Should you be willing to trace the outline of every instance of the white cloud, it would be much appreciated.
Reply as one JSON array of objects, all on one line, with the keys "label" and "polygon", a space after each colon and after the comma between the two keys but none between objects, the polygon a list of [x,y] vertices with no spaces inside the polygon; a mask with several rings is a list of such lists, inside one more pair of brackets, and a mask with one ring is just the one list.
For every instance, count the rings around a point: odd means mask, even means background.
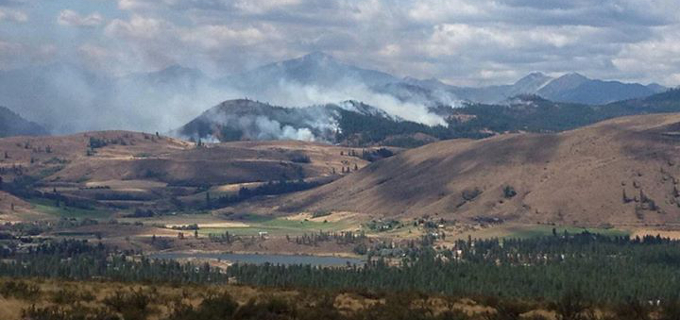
[{"label": "white cloud", "polygon": [[135,15],[128,21],[117,19],[114,20],[105,27],[105,33],[110,36],[119,37],[125,40],[144,39],[151,39],[166,35],[171,36],[175,31],[174,25],[162,19],[146,18],[139,15]]},{"label": "white cloud", "polygon": [[286,6],[298,5],[302,3],[302,0],[235,0],[234,7],[245,12],[252,13],[265,13],[270,10],[280,8]]},{"label": "white cloud", "polygon": [[28,21],[28,15],[24,12],[16,10],[9,9],[5,9],[1,7],[0,8],[0,21],[7,21],[23,23]]},{"label": "white cloud", "polygon": [[[134,14],[129,20],[117,19],[110,22],[105,28],[105,34],[112,43],[117,43],[115,50],[125,52],[128,58],[120,60],[136,66],[140,61],[147,65],[149,69],[156,69],[164,67],[170,64],[180,64],[185,66],[200,67],[206,70],[212,70],[225,65],[227,61],[242,68],[248,62],[247,60],[269,50],[278,43],[283,47],[286,40],[280,33],[279,29],[263,23],[258,25],[228,25],[220,24],[178,25],[165,19],[145,17],[139,14]],[[285,53],[284,49],[276,48],[277,53]]]},{"label": "white cloud", "polygon": [[76,27],[85,27],[89,28],[96,27],[104,23],[104,19],[101,14],[96,12],[86,16],[82,16],[73,10],[66,9],[61,11],[57,19],[57,21],[60,25]]},{"label": "white cloud", "polygon": [[641,78],[648,82],[657,81],[676,86],[680,83],[680,35],[677,31],[680,29],[680,25],[674,25],[665,27],[658,28],[656,36],[650,39],[625,45],[617,56],[612,59],[612,63],[621,71],[623,75],[629,75],[633,78]]},{"label": "white cloud", "polygon": [[[680,11],[672,0],[660,0],[645,2],[634,0],[611,0],[600,2],[588,0],[560,1],[503,0],[491,1],[459,0],[368,0],[362,1],[340,0],[116,0],[119,8],[130,13],[130,17],[112,21],[106,28],[106,34],[115,39],[117,50],[123,50],[131,58],[120,60],[134,65],[147,65],[152,69],[167,63],[190,64],[216,74],[241,71],[265,63],[298,56],[311,51],[326,51],[346,61],[364,67],[376,68],[402,76],[437,77],[459,84],[507,83],[528,72],[581,72],[591,76],[616,77],[624,57],[619,56],[628,45],[642,43],[658,36],[658,27],[674,25],[680,18]],[[655,76],[636,74],[641,79]],[[678,32],[677,26],[665,32]],[[620,78],[631,78],[621,73]]]}]

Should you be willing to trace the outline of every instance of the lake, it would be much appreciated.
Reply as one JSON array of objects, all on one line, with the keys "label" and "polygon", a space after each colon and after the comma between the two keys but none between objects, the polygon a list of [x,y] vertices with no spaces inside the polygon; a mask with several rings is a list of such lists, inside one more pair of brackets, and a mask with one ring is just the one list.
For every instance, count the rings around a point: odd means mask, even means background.
[{"label": "lake", "polygon": [[361,259],[323,256],[297,255],[256,254],[215,253],[184,253],[171,252],[167,253],[157,253],[148,255],[149,258],[156,259],[210,259],[233,262],[234,263],[259,264],[271,263],[277,265],[309,265],[329,267],[332,266],[346,266],[347,264],[363,266],[365,261]]}]

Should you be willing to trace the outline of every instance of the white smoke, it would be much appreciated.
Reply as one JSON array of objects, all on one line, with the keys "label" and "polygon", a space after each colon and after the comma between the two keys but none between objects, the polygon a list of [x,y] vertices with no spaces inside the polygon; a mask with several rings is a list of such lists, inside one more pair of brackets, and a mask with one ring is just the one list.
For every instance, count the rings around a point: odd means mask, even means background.
[{"label": "white smoke", "polygon": [[323,104],[336,103],[347,100],[356,100],[383,110],[389,114],[403,119],[428,125],[446,125],[444,118],[430,112],[428,108],[423,104],[419,104],[401,101],[393,96],[376,92],[364,85],[355,81],[345,81],[339,85],[329,88],[312,85],[302,85],[295,83],[282,80],[278,83],[277,90],[256,94],[256,99],[275,102],[276,104],[288,107],[296,107]]},{"label": "white smoke", "polygon": [[[290,140],[311,141],[315,141],[315,137],[311,131],[307,128],[296,129],[288,125],[281,125],[278,121],[272,120],[263,116],[257,116],[252,124],[257,128],[256,140]],[[248,118],[242,118],[241,121],[249,121]]]},{"label": "white smoke", "polygon": [[[428,108],[422,104],[404,102],[388,94],[377,93],[355,79],[344,79],[330,88],[313,85],[304,85],[280,79],[270,79],[270,83],[262,83],[254,90],[240,90],[224,85],[218,85],[212,80],[206,77],[183,79],[155,79],[142,76],[114,78],[93,75],[75,66],[68,65],[43,69],[38,68],[0,75],[0,103],[43,125],[57,135],[83,131],[118,129],[151,132],[169,132],[182,126],[221,101],[248,97],[283,107],[303,107],[356,100],[383,110],[390,115],[403,119],[430,125],[441,125],[446,123],[441,117],[429,112]],[[290,139],[308,141],[325,141],[324,136],[315,136],[311,129],[295,128],[265,117],[255,119],[240,119],[249,123],[245,126],[254,129],[245,133],[252,139]],[[321,110],[309,108],[309,115],[306,119],[308,127],[320,132],[334,132],[339,129],[334,117]]]}]

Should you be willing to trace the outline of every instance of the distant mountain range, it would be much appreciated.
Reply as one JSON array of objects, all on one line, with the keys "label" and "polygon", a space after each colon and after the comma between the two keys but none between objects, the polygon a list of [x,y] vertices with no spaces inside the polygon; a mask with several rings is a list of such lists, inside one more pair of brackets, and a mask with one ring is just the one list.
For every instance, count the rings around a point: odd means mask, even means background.
[{"label": "distant mountain range", "polygon": [[0,106],[0,138],[12,136],[32,136],[47,135],[49,132],[39,125],[30,121],[26,120],[17,114],[5,107]]},{"label": "distant mountain range", "polygon": [[[537,72],[527,75],[511,85],[498,85],[474,88],[448,85],[436,79],[421,80],[408,77],[402,79],[383,72],[359,68],[342,62],[327,54],[317,52],[299,58],[271,64],[242,73],[223,78],[218,81],[221,85],[234,87],[257,95],[257,91],[277,91],[291,85],[318,86],[326,89],[362,85],[376,92],[391,95],[403,101],[432,105],[456,105],[463,101],[486,103],[500,103],[509,98],[523,94],[534,94],[553,101],[589,104],[603,104],[628,99],[645,97],[668,89],[657,84],[647,85],[590,79],[577,73],[571,73],[555,78]],[[359,99],[356,97],[346,97],[346,99]]]},{"label": "distant mountain range", "polygon": [[377,88],[381,92],[392,94],[406,100],[412,97],[419,97],[422,101],[424,97],[433,97],[424,100],[442,104],[451,104],[445,102],[456,99],[481,103],[501,103],[505,100],[516,96],[529,94],[541,96],[546,99],[558,102],[568,102],[588,104],[602,104],[629,99],[639,98],[662,92],[668,89],[657,84],[643,85],[635,83],[631,84],[614,81],[593,80],[576,73],[571,73],[555,78],[550,77],[541,73],[533,73],[519,80],[515,84],[475,88],[450,86],[435,79],[423,80],[408,78],[399,83],[393,83]]},{"label": "distant mountain range", "polygon": [[519,95],[536,95],[555,102],[599,105],[622,100],[644,98],[668,89],[656,84],[647,85],[590,79],[578,74],[572,73],[555,78],[539,73],[533,73],[510,85],[498,85],[475,88],[452,86],[435,79],[400,78],[383,72],[360,68],[343,62],[329,55],[317,52],[295,59],[270,64],[244,72],[216,79],[211,78],[198,70],[175,65],[156,72],[133,74],[121,77],[112,77],[94,74],[74,65],[59,64],[0,72],[0,105],[5,105],[21,111],[23,115],[56,133],[109,129],[120,129],[154,131],[167,131],[180,126],[205,110],[206,106],[215,105],[222,101],[247,97],[285,107],[338,104],[342,101],[358,101],[384,111],[392,117],[430,125],[443,124],[453,108],[477,104],[508,105],[513,98]]}]

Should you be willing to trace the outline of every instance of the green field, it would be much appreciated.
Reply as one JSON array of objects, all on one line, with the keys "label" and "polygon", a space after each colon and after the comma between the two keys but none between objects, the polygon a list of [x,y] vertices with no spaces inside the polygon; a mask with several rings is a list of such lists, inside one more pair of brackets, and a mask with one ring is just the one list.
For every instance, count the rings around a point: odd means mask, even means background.
[{"label": "green field", "polygon": [[90,218],[94,219],[99,218],[105,218],[109,216],[110,212],[106,210],[96,209],[92,210],[61,206],[57,207],[55,201],[47,199],[33,199],[28,201],[33,205],[35,210],[42,213],[52,215],[61,218]]}]

